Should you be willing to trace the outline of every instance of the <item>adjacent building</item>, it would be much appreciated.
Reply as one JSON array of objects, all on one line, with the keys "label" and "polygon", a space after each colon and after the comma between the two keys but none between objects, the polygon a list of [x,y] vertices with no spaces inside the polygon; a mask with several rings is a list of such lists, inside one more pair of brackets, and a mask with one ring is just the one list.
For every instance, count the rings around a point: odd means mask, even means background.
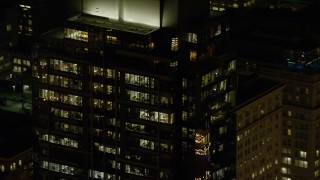
[{"label": "adjacent building", "polygon": [[284,86],[281,82],[273,81],[267,79],[259,78],[255,75],[249,75],[245,76],[239,75],[238,98],[238,104],[234,110],[234,116],[236,123],[237,144],[236,153],[236,179],[279,179],[287,178],[281,174],[287,174],[290,170],[287,166],[290,161],[291,163],[291,157],[284,153],[288,152],[286,148],[282,148],[282,93]]},{"label": "adjacent building", "polygon": [[[253,28],[234,28],[235,32],[239,32],[241,36],[233,34],[230,45],[233,45],[232,49],[237,50],[240,57],[239,60],[238,73],[245,73],[255,72],[261,77],[280,81],[286,85],[283,91],[282,124],[281,141],[282,151],[281,149],[282,159],[278,161],[286,164],[281,171],[281,177],[284,179],[319,179],[319,151],[320,145],[318,139],[320,134],[319,123],[319,105],[320,101],[319,90],[319,37],[319,22],[312,20],[313,15],[317,13],[317,7],[311,7],[300,11],[294,12],[282,11],[284,12],[269,11],[265,11],[263,15],[256,12],[245,22],[250,22],[247,27],[255,27]],[[281,19],[279,15],[282,14]]]},{"label": "adjacent building", "polygon": [[[31,180],[33,176],[32,163],[32,116],[23,112],[21,108],[21,102],[20,105],[19,111],[17,107],[18,103],[10,100],[6,100],[6,103],[1,103],[0,107],[2,125],[0,129],[0,141],[1,145],[0,156],[0,178],[5,180],[14,179],[21,179]],[[3,97],[0,98],[3,100]]]},{"label": "adjacent building", "polygon": [[31,45],[36,38],[37,37],[44,32],[49,30],[54,27],[61,24],[65,17],[67,12],[66,9],[66,5],[63,5],[64,1],[58,0],[55,1],[51,0],[15,0],[19,3],[17,4],[18,14],[17,20],[18,26],[18,32],[20,43],[23,43]]},{"label": "adjacent building", "polygon": [[17,16],[17,9],[16,5],[18,5],[14,2],[6,1],[0,1],[0,78],[2,79],[6,79],[9,75],[9,74],[12,69],[12,63],[8,55],[8,48],[16,44],[17,42],[17,22],[16,24]]}]

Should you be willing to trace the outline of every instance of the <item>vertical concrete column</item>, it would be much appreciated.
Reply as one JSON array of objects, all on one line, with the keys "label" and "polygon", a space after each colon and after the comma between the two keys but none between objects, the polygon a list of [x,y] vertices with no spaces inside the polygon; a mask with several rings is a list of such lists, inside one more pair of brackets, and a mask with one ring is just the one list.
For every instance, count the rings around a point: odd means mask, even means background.
[{"label": "vertical concrete column", "polygon": [[124,17],[124,15],[123,0],[118,0],[118,17],[119,21],[123,21],[124,19],[123,15]]}]

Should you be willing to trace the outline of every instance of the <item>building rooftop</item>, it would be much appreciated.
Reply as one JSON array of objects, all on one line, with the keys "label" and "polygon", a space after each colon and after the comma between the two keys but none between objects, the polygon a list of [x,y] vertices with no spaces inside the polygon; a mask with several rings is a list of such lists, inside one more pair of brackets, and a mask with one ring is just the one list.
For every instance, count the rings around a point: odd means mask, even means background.
[{"label": "building rooftop", "polygon": [[158,29],[158,27],[155,27],[137,23],[133,23],[116,20],[113,20],[108,18],[91,15],[85,14],[79,14],[77,15],[72,17],[67,20],[72,21],[90,25],[97,26],[109,29],[114,29],[122,31],[129,32],[146,35]]},{"label": "building rooftop", "polygon": [[0,81],[0,110],[24,114],[29,114],[31,113],[32,105],[32,96],[31,92],[23,92],[21,85],[15,84],[12,82]]},{"label": "building rooftop", "polygon": [[253,101],[274,90],[282,86],[283,86],[283,84],[277,81],[261,78],[259,77],[255,74],[251,74],[249,75],[239,75],[238,78],[238,85],[237,106],[235,107],[241,107],[252,102]]},{"label": "building rooftop", "polygon": [[309,73],[311,69],[315,70],[319,68],[320,55],[318,50],[320,46],[320,27],[320,21],[314,18],[319,10],[319,7],[306,7],[297,11],[291,11],[287,9],[279,9],[273,10],[256,8],[258,9],[243,13],[242,17],[238,19],[234,19],[233,25],[231,29],[230,41],[228,44],[231,51],[237,52],[238,56],[244,59],[253,60],[257,63],[266,65],[269,64],[277,65],[277,68],[286,69],[296,69],[300,71],[307,68]]}]

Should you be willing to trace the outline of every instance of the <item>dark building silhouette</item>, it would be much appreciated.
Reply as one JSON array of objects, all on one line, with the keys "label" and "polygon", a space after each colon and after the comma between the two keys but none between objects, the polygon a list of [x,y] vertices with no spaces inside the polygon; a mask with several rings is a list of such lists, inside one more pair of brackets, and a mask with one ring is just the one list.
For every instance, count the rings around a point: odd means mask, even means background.
[{"label": "dark building silhouette", "polygon": [[18,25],[18,32],[21,43],[28,44],[32,45],[35,39],[41,34],[61,24],[61,20],[62,22],[66,16],[67,11],[67,7],[64,1],[59,0],[53,1],[55,0],[16,0],[18,3],[18,17],[17,21]]},{"label": "dark building silhouette", "polygon": [[34,66],[32,71],[34,80],[33,89],[33,108],[37,117],[34,131],[38,138],[34,146],[34,164],[35,178],[42,179],[211,179],[230,179],[235,177],[233,154],[236,139],[229,135],[235,132],[229,130],[234,124],[228,117],[228,110],[234,105],[235,99],[236,77],[235,78],[236,62],[234,57],[224,52],[224,40],[226,28],[226,20],[224,16],[216,18],[209,18],[209,1],[202,1],[194,4],[189,1],[141,1],[121,0],[117,1],[86,0],[82,1],[69,1],[74,10],[67,12],[73,15],[65,21],[64,25],[43,34],[42,41],[36,45]]},{"label": "dark building silhouette", "polygon": [[[0,81],[0,112],[1,116],[0,139],[0,179],[31,179],[32,175],[32,137],[32,116],[28,113],[25,112],[25,107],[30,107],[28,103],[19,100],[20,96],[16,97],[16,95],[13,91],[20,91],[20,86],[4,81]],[[9,52],[9,49],[18,43],[18,28],[17,24],[18,12],[18,5],[17,1],[0,0],[0,79],[9,79],[13,67]]]},{"label": "dark building silhouette", "polygon": [[233,1],[227,0],[210,0],[210,8],[214,14],[225,11],[231,9],[253,9],[257,7],[261,8],[274,9],[286,9],[292,11],[296,11],[301,9],[311,4],[318,4],[317,0],[237,0]]},{"label": "dark building silhouette", "polygon": [[2,79],[8,76],[12,68],[12,63],[8,55],[8,49],[12,46],[16,44],[18,39],[17,34],[17,4],[13,2],[9,1],[0,1],[0,78]]},{"label": "dark building silhouette", "polygon": [[66,9],[66,5],[61,4],[62,1],[44,0],[0,0],[1,8],[1,15],[0,24],[1,28],[0,43],[0,79],[20,83],[26,86],[31,86],[30,79],[31,81],[32,49],[33,45],[37,40],[40,34],[62,23],[65,18],[67,12]]},{"label": "dark building silhouette", "polygon": [[32,117],[30,114],[26,114],[21,111],[17,111],[13,104],[16,104],[17,102],[10,100],[5,100],[1,96],[0,114],[1,112],[1,122],[2,124],[0,130],[0,178],[5,180],[8,179],[32,179],[32,128]]}]

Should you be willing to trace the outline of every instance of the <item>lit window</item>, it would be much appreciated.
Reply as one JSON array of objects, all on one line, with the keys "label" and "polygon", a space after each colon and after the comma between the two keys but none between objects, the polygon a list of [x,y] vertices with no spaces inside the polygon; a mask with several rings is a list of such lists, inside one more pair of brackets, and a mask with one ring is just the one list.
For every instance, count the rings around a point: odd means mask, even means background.
[{"label": "lit window", "polygon": [[182,111],[182,120],[185,121],[187,120],[187,112],[186,111]]},{"label": "lit window", "polygon": [[90,173],[89,177],[94,177],[96,179],[104,179],[104,172],[97,171],[93,170],[94,171],[90,170],[89,173],[90,171],[89,175]]},{"label": "lit window", "polygon": [[291,165],[291,158],[289,157],[283,157],[282,159],[282,163],[286,164]]},{"label": "lit window", "polygon": [[236,60],[234,60],[228,63],[228,70],[235,70],[236,68]]},{"label": "lit window", "polygon": [[309,94],[309,89],[307,87],[305,90],[305,94]]},{"label": "lit window", "polygon": [[186,127],[182,127],[182,137],[187,137],[187,128]]},{"label": "lit window", "polygon": [[190,60],[196,60],[197,58],[197,51],[194,50],[190,50]]},{"label": "lit window", "polygon": [[296,166],[304,168],[308,168],[308,162],[306,161],[299,160],[295,160],[295,164]]},{"label": "lit window", "polygon": [[227,25],[226,27],[226,31],[230,31],[230,25]]},{"label": "lit window", "polygon": [[107,39],[107,43],[113,44],[117,44],[118,43],[117,38],[118,37],[113,36],[109,36],[109,35],[105,38]]},{"label": "lit window", "polygon": [[96,75],[103,76],[103,68],[94,66],[93,69],[93,74]]},{"label": "lit window", "polygon": [[292,133],[291,129],[287,129],[287,135],[290,136],[292,135]]},{"label": "lit window", "polygon": [[100,99],[93,99],[94,107],[97,108],[103,108],[104,104],[104,101]]},{"label": "lit window", "polygon": [[299,154],[301,158],[306,158],[307,156],[307,152],[304,151],[300,151]]},{"label": "lit window", "polygon": [[21,73],[21,67],[19,66],[14,66],[13,68],[13,72],[16,72]]},{"label": "lit window", "polygon": [[292,116],[292,112],[291,111],[287,111],[287,115],[291,117]]},{"label": "lit window", "polygon": [[219,133],[220,135],[228,133],[227,132],[227,127],[225,126],[219,128]]},{"label": "lit window", "polygon": [[83,41],[88,42],[88,32],[84,31],[77,30],[73,29],[65,28],[64,33],[65,38],[69,38],[71,39]]},{"label": "lit window", "polygon": [[[153,104],[154,102],[154,100],[155,96],[147,93],[143,93],[138,91],[134,91],[128,90],[127,92],[130,100],[133,101],[145,103],[149,103]],[[151,103],[150,101],[151,99]]]},{"label": "lit window", "polygon": [[193,33],[188,33],[188,42],[197,43],[197,34]]},{"label": "lit window", "polygon": [[111,69],[106,69],[107,77],[108,78],[115,78],[115,71]]},{"label": "lit window", "polygon": [[103,92],[103,89],[104,85],[99,83],[94,82],[93,84],[93,88],[94,92]]},{"label": "lit window", "polygon": [[171,45],[171,51],[178,51],[179,47],[178,40],[177,36],[176,38],[172,38]]},{"label": "lit window", "polygon": [[148,176],[149,174],[149,169],[142,168],[131,165],[126,165],[125,168],[125,172],[131,174],[133,174],[139,176]]},{"label": "lit window", "polygon": [[152,141],[147,140],[143,139],[140,139],[140,147],[148,149],[154,150],[154,142]]},{"label": "lit window", "polygon": [[282,151],[282,153],[287,154],[291,154],[291,149],[283,148]]},{"label": "lit window", "polygon": [[149,45],[150,50],[151,49],[154,49],[155,47],[155,43],[151,42]]},{"label": "lit window", "polygon": [[170,67],[177,67],[178,65],[178,61],[175,61],[170,63]]},{"label": "lit window", "polygon": [[107,101],[107,110],[112,110],[113,108],[113,102],[109,101]]},{"label": "lit window", "polygon": [[6,25],[6,29],[7,31],[11,31],[12,29],[11,24],[7,24],[9,25]]},{"label": "lit window", "polygon": [[238,8],[240,6],[236,3],[233,3],[233,8]]},{"label": "lit window", "polygon": [[50,65],[54,70],[65,71],[63,72],[68,72],[76,74],[80,73],[80,68],[81,68],[78,64],[70,63],[60,60],[56,59],[50,59]]},{"label": "lit window", "polygon": [[23,62],[23,65],[30,66],[30,61],[26,60],[21,61]]},{"label": "lit window", "polygon": [[125,83],[134,85],[147,87],[150,88],[154,88],[154,78],[150,78],[145,76],[138,75],[125,73]]},{"label": "lit window", "polygon": [[48,170],[62,173],[67,174],[74,175],[79,173],[80,171],[80,169],[70,166],[66,165],[59,164],[46,161],[42,161],[41,163],[40,161],[40,167],[44,169],[48,169]]},{"label": "lit window", "polygon": [[107,94],[112,94],[113,90],[113,87],[111,85],[107,85]]},{"label": "lit window", "polygon": [[76,140],[75,140],[68,138],[64,137],[60,137],[53,135],[43,134],[39,136],[40,141],[41,140],[50,142],[50,143],[62,145],[70,147],[77,148],[79,147],[78,141]]},{"label": "lit window", "polygon": [[212,10],[217,11],[218,11],[219,8],[217,7],[212,7]]},{"label": "lit window", "polygon": [[182,85],[183,88],[186,88],[187,86],[187,79],[183,78]]},{"label": "lit window", "polygon": [[[217,36],[221,34],[221,25],[218,25],[216,31],[215,36]],[[222,8],[221,7],[221,9],[222,9]]]},{"label": "lit window", "polygon": [[222,151],[224,147],[223,148],[223,144],[220,144],[219,147],[219,151]]}]

